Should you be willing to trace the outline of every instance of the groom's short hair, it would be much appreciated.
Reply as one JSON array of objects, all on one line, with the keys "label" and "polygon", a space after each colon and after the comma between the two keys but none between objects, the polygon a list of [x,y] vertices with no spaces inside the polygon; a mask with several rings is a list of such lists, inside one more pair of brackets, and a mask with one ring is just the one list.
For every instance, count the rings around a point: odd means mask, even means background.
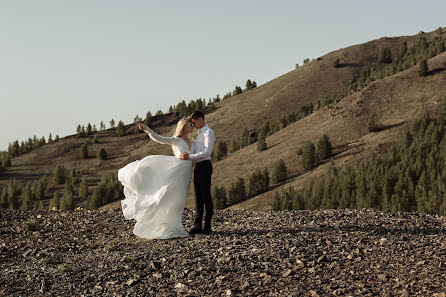
[{"label": "groom's short hair", "polygon": [[195,111],[191,114],[189,118],[191,119],[195,119],[202,118],[204,121],[204,116],[203,112],[202,112],[198,110],[196,111]]}]

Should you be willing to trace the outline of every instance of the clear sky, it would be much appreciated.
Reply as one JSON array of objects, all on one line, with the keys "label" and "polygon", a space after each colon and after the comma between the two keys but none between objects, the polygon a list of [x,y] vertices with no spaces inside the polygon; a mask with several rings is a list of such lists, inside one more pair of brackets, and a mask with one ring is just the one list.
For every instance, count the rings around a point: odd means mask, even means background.
[{"label": "clear sky", "polygon": [[221,1],[203,0],[177,1],[53,0],[0,0],[0,150],[6,150],[9,142],[26,140],[35,134],[39,137],[58,134],[62,137],[74,133],[78,124],[99,124],[102,119],[107,125],[111,119],[132,122],[136,114],[142,117],[149,111],[164,110],[184,99],[188,101],[201,97],[207,99],[217,94],[224,95],[238,85],[243,87],[247,79],[255,80],[260,85],[291,70],[306,57],[311,59],[341,48],[386,36],[414,35],[420,31],[431,31],[446,26],[446,1],[415,1],[411,0],[379,1],[295,1],[230,0]]}]

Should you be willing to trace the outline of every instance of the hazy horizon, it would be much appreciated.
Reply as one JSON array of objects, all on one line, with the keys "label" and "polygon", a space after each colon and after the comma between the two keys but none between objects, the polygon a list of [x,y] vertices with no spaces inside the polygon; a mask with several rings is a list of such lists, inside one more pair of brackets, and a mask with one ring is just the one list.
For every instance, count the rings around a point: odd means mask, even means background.
[{"label": "hazy horizon", "polygon": [[109,120],[131,123],[136,114],[143,118],[149,109],[153,114],[160,109],[166,113],[169,106],[201,97],[207,100],[219,94],[221,97],[238,85],[243,88],[247,79],[255,80],[259,86],[294,69],[296,63],[302,65],[305,58],[313,59],[339,49],[379,38],[416,34],[420,31],[428,32],[445,26],[443,13],[446,8],[446,2],[432,1],[427,9],[425,4],[413,1],[378,1],[366,7],[352,1],[321,4],[307,2],[279,1],[272,3],[265,1],[227,1],[223,3],[211,3],[207,1],[155,3],[144,1],[81,1],[71,2],[49,1],[2,1],[0,5],[1,68],[0,73],[0,123],[1,127],[0,150],[7,150],[8,144],[16,140],[23,141],[34,135],[48,139],[49,133],[62,137],[74,134],[78,125],[96,124],[97,128],[102,120],[109,128]]}]

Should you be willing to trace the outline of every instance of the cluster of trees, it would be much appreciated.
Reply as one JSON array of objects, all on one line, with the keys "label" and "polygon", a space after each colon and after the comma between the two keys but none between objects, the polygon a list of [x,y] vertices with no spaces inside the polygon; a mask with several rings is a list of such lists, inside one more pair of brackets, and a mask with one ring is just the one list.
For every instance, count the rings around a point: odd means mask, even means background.
[{"label": "cluster of trees", "polygon": [[4,153],[0,153],[0,172],[4,171],[6,168],[12,166],[11,159],[11,155],[7,152],[2,152]]},{"label": "cluster of trees", "polygon": [[313,168],[318,164],[323,161],[329,158],[332,154],[332,147],[331,142],[327,134],[323,134],[319,140],[316,147],[311,141],[306,142],[302,148],[298,149],[297,154],[302,156],[301,159],[302,168],[305,170],[309,170]]},{"label": "cluster of trees", "polygon": [[[68,177],[67,170],[62,164],[56,170],[54,178],[56,184],[64,184],[64,189],[61,194],[54,190],[53,196],[49,201],[49,210],[70,210],[74,209],[74,200],[75,192],[74,187],[78,187],[78,196],[81,201],[86,201],[87,208],[92,209],[96,209],[100,206],[123,197],[123,188],[121,184],[117,179],[115,174],[110,172],[103,175],[100,183],[95,187],[91,196],[89,196],[89,191],[87,181],[85,177],[80,178],[80,174],[78,170],[74,169],[70,170],[70,177]],[[11,179],[6,187],[0,190],[0,208],[6,208],[27,210],[31,209],[42,210],[46,209],[44,202],[48,195],[48,183],[46,175],[39,180],[32,182],[28,182],[25,184],[19,184],[15,179]]]},{"label": "cluster of trees", "polygon": [[56,136],[54,140],[53,141],[52,134],[50,133],[48,138],[48,142],[46,141],[45,137],[38,138],[38,137],[34,135],[34,137],[30,139],[29,137],[27,141],[21,141],[20,144],[18,140],[8,144],[8,154],[13,157],[16,156],[29,152],[47,143],[49,143],[56,142],[59,140],[59,136],[57,134]]},{"label": "cluster of trees", "polygon": [[[88,157],[88,149],[87,144],[83,144],[81,147],[80,152],[80,158],[83,159],[87,159]],[[98,160],[107,160],[107,154],[105,149],[104,148],[100,148],[98,151],[96,156]]]},{"label": "cluster of trees", "polygon": [[215,103],[216,103],[229,98],[240,94],[246,91],[252,90],[257,87],[257,83],[248,79],[246,82],[244,91],[240,86],[235,86],[234,90],[225,94],[222,99],[218,93],[214,98],[209,98],[208,102],[207,104],[205,99],[199,98],[195,100],[191,100],[188,104],[184,99],[176,105],[170,106],[168,112],[170,113],[174,112],[178,113],[180,117],[186,116],[190,114],[196,110],[203,110],[207,108],[211,110],[215,109]]},{"label": "cluster of trees", "polygon": [[15,179],[11,179],[6,187],[5,186],[1,192],[0,201],[0,208],[4,208],[19,209],[19,204],[18,199],[20,196],[22,201],[21,205],[21,209],[25,210],[32,209],[42,209],[43,201],[45,197],[47,190],[47,178],[48,177],[44,176],[39,180],[32,182],[28,182],[24,185],[19,184]]},{"label": "cluster of trees", "polygon": [[[219,187],[217,186],[212,188],[212,195],[215,207],[215,208],[220,209],[236,204],[261,194],[268,191],[271,179],[267,168],[265,167],[263,170],[257,169],[250,175],[247,182],[242,178],[238,177],[235,182],[230,185],[228,190],[223,186]],[[272,177],[272,182],[277,183],[281,182],[287,178],[287,169],[283,160],[281,158],[275,165]]]},{"label": "cluster of trees", "polygon": [[199,98],[195,100],[191,100],[188,104],[183,100],[179,103],[177,105],[171,106],[169,108],[169,113],[174,112],[178,113],[180,117],[187,116],[196,110],[203,110],[206,105],[206,100],[204,99]]},{"label": "cluster of trees", "polygon": [[415,44],[409,48],[405,40],[401,45],[399,52],[393,54],[389,48],[385,48],[381,49],[377,56],[378,62],[388,64],[386,67],[377,69],[371,66],[365,67],[361,76],[351,87],[351,89],[357,89],[377,79],[392,75],[405,70],[418,64],[420,68],[419,74],[422,76],[426,75],[429,71],[427,67],[427,60],[444,52],[445,50],[445,41],[440,35],[435,37],[431,42],[428,42],[425,36],[421,35]]},{"label": "cluster of trees", "polygon": [[[86,129],[83,125],[81,126],[80,124],[78,125],[76,130],[77,134],[76,133],[77,137],[85,137],[90,135],[94,133],[92,132],[97,132],[97,129],[94,123],[93,127],[89,122]],[[105,127],[103,124],[102,120],[101,123],[101,128]]]},{"label": "cluster of trees", "polygon": [[349,208],[372,208],[396,211],[416,211],[426,213],[446,214],[446,169],[444,165],[446,160],[446,140],[444,128],[446,121],[446,100],[444,100],[437,111],[437,118],[433,119],[425,112],[413,122],[400,138],[384,156],[374,156],[351,167],[340,169],[331,164],[325,178],[310,184],[302,194],[291,188],[276,195],[274,205],[275,210],[286,209]]},{"label": "cluster of trees", "polygon": [[247,185],[242,177],[238,177],[234,183],[232,183],[227,192],[224,186],[218,187],[219,186],[214,187],[212,191],[212,195],[214,202],[214,207],[218,209],[222,209],[231,205],[241,202],[265,192],[269,190],[270,179],[268,170],[265,167],[264,170],[256,169],[253,173],[249,178]]},{"label": "cluster of trees", "polygon": [[94,188],[92,195],[87,198],[87,209],[98,209],[101,205],[120,199],[123,195],[123,186],[118,180],[114,172],[108,172],[102,176],[101,182]]}]

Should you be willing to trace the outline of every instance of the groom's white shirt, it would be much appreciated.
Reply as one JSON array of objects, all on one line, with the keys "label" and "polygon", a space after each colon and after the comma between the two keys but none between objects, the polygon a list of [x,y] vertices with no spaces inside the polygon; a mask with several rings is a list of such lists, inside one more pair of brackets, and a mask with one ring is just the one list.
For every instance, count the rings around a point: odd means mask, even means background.
[{"label": "groom's white shirt", "polygon": [[210,160],[215,139],[215,135],[212,129],[211,129],[206,125],[200,129],[198,134],[195,140],[195,154],[190,154],[189,158],[196,162],[200,162],[206,160]]}]

